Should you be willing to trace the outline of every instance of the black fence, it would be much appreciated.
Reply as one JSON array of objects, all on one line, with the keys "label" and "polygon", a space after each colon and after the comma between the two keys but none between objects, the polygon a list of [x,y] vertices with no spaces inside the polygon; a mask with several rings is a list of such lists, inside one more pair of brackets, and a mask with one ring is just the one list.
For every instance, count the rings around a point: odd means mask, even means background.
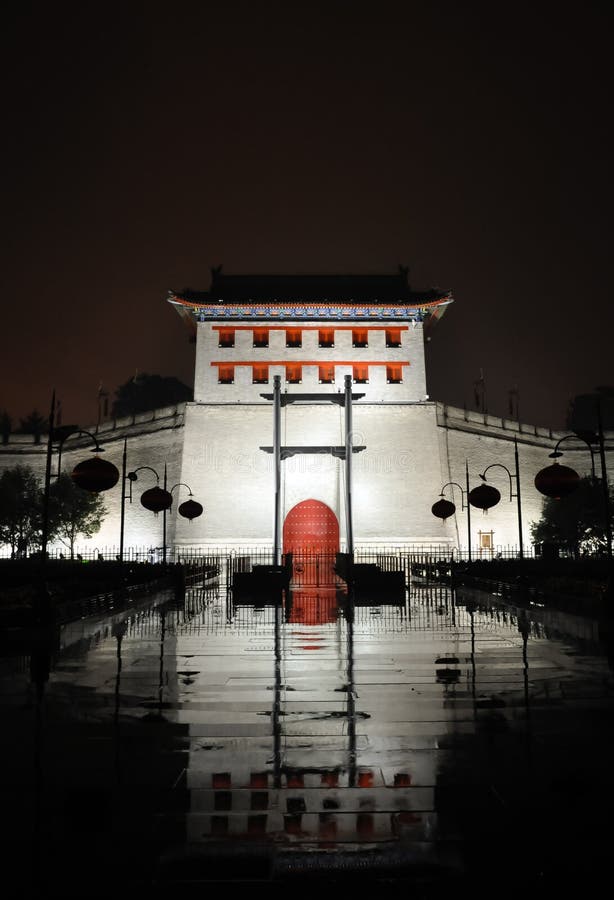
[{"label": "black fence", "polygon": [[[377,564],[385,571],[395,570],[401,557],[415,562],[428,559],[435,560],[465,561],[469,559],[468,549],[454,547],[447,544],[407,544],[392,547],[388,545],[370,545],[358,546],[355,550],[355,558],[360,562]],[[273,552],[271,547],[202,546],[186,547],[167,546],[166,551],[166,562],[170,564],[197,562],[204,558],[218,559],[223,558],[258,560],[258,564],[273,564]],[[110,561],[119,559],[119,547],[115,545],[100,545],[85,549],[77,547],[72,557],[67,549],[55,547],[48,550],[47,555],[49,559],[74,559],[80,561]],[[124,547],[123,557],[125,562],[145,562],[154,564],[163,562],[164,550],[162,546],[141,545]],[[471,557],[475,560],[514,559],[520,557],[518,545],[500,545],[492,548],[471,547]],[[294,554],[304,556],[305,577],[317,580],[321,575],[312,570],[311,562],[326,566],[326,561],[321,558],[327,554],[307,547]],[[557,558],[566,555],[561,547],[549,544],[524,547],[524,558],[540,557]],[[12,559],[10,546],[3,544],[0,548],[0,559]],[[34,549],[15,558],[37,558],[41,554]]]}]

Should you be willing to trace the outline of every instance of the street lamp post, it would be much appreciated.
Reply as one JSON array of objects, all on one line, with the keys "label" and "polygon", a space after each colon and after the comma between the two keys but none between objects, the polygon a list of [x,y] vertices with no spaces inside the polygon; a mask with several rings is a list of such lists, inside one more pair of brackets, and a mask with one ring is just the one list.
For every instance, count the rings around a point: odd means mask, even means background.
[{"label": "street lamp post", "polygon": [[[549,457],[555,459],[553,464],[540,470],[535,477],[534,482],[538,491],[548,497],[555,499],[560,499],[572,493],[577,487],[580,481],[580,477],[576,471],[569,467],[560,465],[556,460],[563,455],[563,451],[559,451],[559,446],[565,441],[572,439],[583,442],[587,446],[591,456],[591,478],[596,481],[594,452],[590,440],[578,433],[566,435],[559,439]],[[600,404],[597,404],[597,433],[589,435],[598,442],[599,448],[603,504],[604,527],[606,539],[606,551],[610,566],[612,562],[612,534],[610,500],[605,455],[605,445]]]},{"label": "street lamp post", "polygon": [[612,534],[611,519],[610,500],[605,455],[605,446],[602,417],[601,412],[601,404],[597,403],[597,410],[598,436],[601,471],[601,477],[604,513],[606,538],[607,555],[611,565],[612,559]]},{"label": "street lamp post", "polygon": [[[489,469],[497,467],[504,469],[508,476],[510,489],[510,503],[515,497],[517,501],[518,531],[519,539],[519,555],[521,559],[524,557],[523,544],[521,497],[519,467],[517,441],[514,437],[514,448],[515,470],[514,477],[506,466],[500,463],[490,464],[479,476],[483,482],[487,482],[486,475]],[[515,478],[516,484],[516,493],[514,496],[512,485],[512,478]]]},{"label": "street lamp post", "polygon": [[469,482],[468,465],[466,462],[466,490],[459,483],[454,481],[450,481],[443,485],[439,496],[443,498],[432,505],[432,512],[435,516],[444,520],[455,513],[456,507],[454,503],[445,499],[444,492],[446,487],[451,486],[455,486],[459,488],[461,492],[461,510],[467,509],[467,529],[468,559],[470,563],[472,561],[471,548],[471,521],[470,506],[469,502],[465,502],[465,498],[469,495]]},{"label": "street lamp post", "polygon": [[163,528],[162,532],[163,542],[163,564],[166,565],[166,512],[172,504],[172,495],[167,489],[167,467],[165,463],[164,470],[163,488],[159,486],[160,479],[159,475],[155,469],[149,466],[140,466],[126,475],[131,484],[129,501],[132,502],[132,483],[138,479],[137,473],[141,471],[147,470],[153,473],[156,479],[156,486],[147,490],[140,496],[141,504],[156,515],[163,510]]},{"label": "street lamp post", "polygon": [[[166,462],[164,467],[163,488],[159,486],[160,477],[155,469],[149,466],[141,466],[126,474],[126,443],[125,441],[123,458],[122,493],[120,523],[120,562],[123,563],[124,547],[125,507],[125,500],[132,502],[132,483],[138,480],[138,472],[145,470],[152,472],[156,478],[156,485],[142,493],[140,500],[142,505],[147,509],[155,513],[163,511],[163,528],[162,532],[163,544],[163,564],[166,565],[167,553],[166,528],[166,515],[172,504],[173,499],[172,491],[184,485],[188,490],[189,499],[178,506],[178,512],[181,516],[190,520],[199,517],[203,512],[203,506],[193,499],[193,494],[189,485],[183,482],[176,483],[169,489],[167,485],[167,467]],[[127,479],[130,483],[130,493],[126,496],[125,485]]]},{"label": "street lamp post", "polygon": [[[178,511],[181,516],[190,520],[199,517],[203,512],[203,506],[198,502],[193,499],[193,494],[189,485],[183,482],[178,482],[169,489],[170,495],[177,488],[186,487],[188,491],[188,500],[179,505]],[[164,527],[166,531],[166,511],[164,512]],[[166,546],[166,536],[164,542]],[[166,466],[165,468],[165,476],[166,474]]]},{"label": "street lamp post", "polygon": [[125,437],[122,458],[121,491],[120,518],[120,538],[119,557],[120,567],[123,567],[124,545],[125,519],[126,480],[127,476],[126,472],[127,466],[127,440]]},{"label": "street lamp post", "polygon": [[53,447],[53,432],[55,421],[55,389],[52,394],[49,419],[47,448],[42,513],[41,538],[41,580],[44,581],[44,572],[47,552],[49,517],[49,503],[51,476],[51,470]]},{"label": "street lamp post", "polygon": [[[53,390],[50,409],[42,509],[41,534],[41,558],[40,579],[41,585],[36,613],[39,617],[44,603],[49,613],[49,603],[45,585],[45,578],[49,532],[49,507],[51,483],[51,472],[54,443],[58,443],[58,467],[57,478],[61,473],[61,453],[64,442],[71,436],[86,435],[93,441],[94,446],[91,452],[98,454],[105,451],[91,432],[74,425],[66,429],[60,429],[55,426],[56,403],[55,390]],[[113,488],[119,479],[119,472],[115,465],[96,456],[76,464],[71,474],[71,478],[77,486],[91,493],[99,493]]]},{"label": "street lamp post", "polygon": [[549,454],[549,458],[557,459],[563,456],[564,452],[558,449],[561,443],[569,439],[582,441],[587,447],[590,453],[591,459],[591,476],[594,481],[596,478],[596,474],[594,452],[591,444],[589,440],[576,434],[568,434],[558,440],[553,451]]},{"label": "street lamp post", "polygon": [[[47,446],[42,515],[41,540],[41,552],[43,563],[46,557],[49,534],[49,508],[53,446],[58,443],[58,464],[57,479],[61,473],[61,456],[63,445],[69,437],[84,435],[90,437],[94,444],[91,452],[97,454],[105,451],[99,443],[97,438],[90,432],[77,426],[71,426],[67,429],[56,428],[54,424],[55,410],[55,392],[53,392],[49,422],[49,432]],[[114,487],[119,479],[119,472],[113,464],[96,456],[92,459],[86,459],[76,465],[71,473],[71,478],[77,486],[91,493],[99,493]]]}]

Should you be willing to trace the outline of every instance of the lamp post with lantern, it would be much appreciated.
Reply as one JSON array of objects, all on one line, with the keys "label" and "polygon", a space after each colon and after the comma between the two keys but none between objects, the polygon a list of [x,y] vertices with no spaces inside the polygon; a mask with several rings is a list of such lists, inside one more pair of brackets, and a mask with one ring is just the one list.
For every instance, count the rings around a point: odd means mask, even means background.
[{"label": "lamp post with lantern", "polygon": [[[465,467],[466,485],[465,491],[458,482],[449,482],[441,488],[440,498],[444,497],[444,489],[449,485],[456,485],[461,489],[462,501],[464,510],[466,497],[468,545],[468,561],[472,562],[471,545],[471,529],[470,506],[481,509],[485,512],[498,504],[501,498],[501,494],[497,488],[487,482],[486,475],[489,469],[497,467],[503,468],[508,475],[510,486],[510,503],[515,497],[517,501],[518,515],[519,553],[520,558],[524,557],[523,543],[521,497],[517,442],[514,438],[515,473],[513,475],[506,466],[500,463],[490,464],[479,476],[483,482],[470,490],[469,483],[468,460]],[[434,515],[444,520],[455,513],[456,508],[453,502],[441,499],[432,506],[431,510]],[[516,493],[513,492],[512,479],[516,481]]]},{"label": "lamp post with lantern", "polygon": [[[156,514],[163,512],[163,527],[162,531],[163,547],[163,564],[166,565],[167,555],[166,529],[167,511],[171,508],[173,500],[173,491],[182,486],[187,487],[189,499],[179,505],[178,512],[182,517],[192,520],[203,514],[203,506],[193,499],[193,494],[189,485],[183,482],[178,482],[168,489],[167,480],[167,465],[164,464],[163,486],[160,488],[160,477],[157,471],[149,465],[140,466],[124,475],[123,479],[120,524],[120,561],[123,562],[124,548],[125,500],[132,502],[132,484],[138,480],[138,472],[148,470],[156,477],[156,485],[144,491],[140,498],[141,505]],[[125,484],[126,479],[130,484],[130,492],[126,497]],[[125,469],[126,448],[125,444],[124,449],[124,467]]]},{"label": "lamp post with lantern", "polygon": [[[513,476],[506,466],[500,463],[489,464],[479,476],[483,483],[472,490],[469,495],[469,502],[478,507],[486,509],[497,504],[500,499],[500,492],[491,485],[487,484],[486,474],[488,470],[496,467],[501,468],[507,473],[509,479],[510,495],[510,503],[515,497],[517,501],[517,510],[519,545],[519,558],[524,559],[520,479],[517,442],[514,437],[515,472]],[[517,493],[513,493],[513,479],[515,479]]]},{"label": "lamp post with lantern", "polygon": [[559,500],[567,496],[576,490],[580,482],[580,475],[572,468],[561,464],[557,461],[564,453],[558,449],[563,442],[572,439],[583,442],[587,447],[591,456],[591,479],[596,482],[594,451],[591,442],[597,442],[599,447],[601,475],[600,479],[602,490],[604,526],[606,541],[606,552],[610,567],[612,563],[612,531],[610,502],[605,455],[605,444],[600,407],[598,403],[597,408],[597,419],[598,429],[596,434],[590,433],[581,434],[577,433],[565,435],[557,441],[553,451],[548,456],[556,461],[539,471],[534,478],[534,484],[538,491],[548,498]]},{"label": "lamp post with lantern", "polygon": [[77,426],[71,426],[64,430],[54,427],[55,407],[55,392],[53,393],[50,416],[43,499],[41,545],[42,562],[46,560],[49,528],[49,505],[51,478],[51,467],[54,443],[59,445],[58,478],[60,474],[61,452],[63,445],[68,438],[86,434],[95,443],[91,451],[95,456],[84,460],[75,465],[71,473],[72,480],[80,488],[91,493],[100,493],[110,489],[116,485],[119,479],[119,471],[114,464],[97,455],[104,451],[97,438],[90,432]]},{"label": "lamp post with lantern", "polygon": [[38,595],[36,613],[39,618],[41,614],[50,612],[48,594],[45,584],[47,549],[49,537],[49,508],[52,460],[54,445],[58,444],[58,478],[60,474],[62,446],[69,437],[85,435],[93,440],[94,446],[91,451],[95,456],[84,460],[74,466],[71,477],[76,486],[91,493],[100,493],[114,487],[119,479],[119,471],[114,464],[101,458],[99,454],[104,451],[96,436],[90,432],[77,426],[70,426],[63,428],[55,427],[56,403],[55,390],[53,390],[50,409],[41,523],[41,564],[40,577],[41,587]]},{"label": "lamp post with lantern", "polygon": [[444,521],[455,513],[456,507],[454,503],[445,499],[444,492],[446,487],[451,486],[457,486],[461,492],[461,509],[467,509],[467,531],[468,561],[472,562],[471,543],[471,523],[470,502],[465,502],[465,498],[469,496],[469,481],[468,464],[466,460],[466,487],[464,490],[458,482],[450,481],[443,485],[439,496],[441,499],[435,502],[431,508],[432,514]]}]

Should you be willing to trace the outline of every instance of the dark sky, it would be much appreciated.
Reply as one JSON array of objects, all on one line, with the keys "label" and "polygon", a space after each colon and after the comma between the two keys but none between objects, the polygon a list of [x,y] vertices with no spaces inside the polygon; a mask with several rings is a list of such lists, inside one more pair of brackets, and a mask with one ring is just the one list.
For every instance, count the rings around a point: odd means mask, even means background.
[{"label": "dark sky", "polygon": [[611,246],[611,20],[599,4],[543,10],[512,4],[249,2],[56,4],[24,2],[5,10],[2,32],[3,188],[2,295],[3,299],[2,384],[0,403],[16,419],[36,407],[46,413],[52,386],[63,400],[63,421],[94,422],[99,382],[111,390],[138,371],[174,375],[191,385],[194,349],[166,296],[169,289],[208,289],[211,266],[223,264],[225,272],[392,272],[406,263],[413,288],[450,288],[456,300],[436,328],[427,348],[430,398],[473,407],[473,381],[484,371],[489,412],[507,415],[509,388],[518,385],[522,420],[545,425],[562,425],[570,397],[614,381],[612,358]]}]

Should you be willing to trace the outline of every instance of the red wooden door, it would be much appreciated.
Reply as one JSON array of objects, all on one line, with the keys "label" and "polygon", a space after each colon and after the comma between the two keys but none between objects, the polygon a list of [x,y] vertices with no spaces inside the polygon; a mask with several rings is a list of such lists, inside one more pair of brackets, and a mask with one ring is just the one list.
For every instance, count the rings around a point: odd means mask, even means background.
[{"label": "red wooden door", "polygon": [[334,585],[336,581],[334,570],[336,554],[339,550],[339,524],[335,514],[325,503],[310,499],[301,502],[291,509],[285,519],[283,530],[283,553],[293,553],[293,582],[307,586]]}]

